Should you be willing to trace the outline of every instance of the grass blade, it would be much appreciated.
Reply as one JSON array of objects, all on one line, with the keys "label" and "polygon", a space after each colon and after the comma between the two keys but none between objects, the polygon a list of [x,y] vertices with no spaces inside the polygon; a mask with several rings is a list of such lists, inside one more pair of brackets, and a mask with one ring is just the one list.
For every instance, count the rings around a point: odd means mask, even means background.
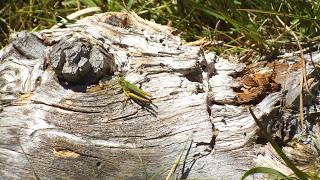
[{"label": "grass blade", "polygon": [[293,163],[285,154],[282,150],[277,144],[268,134],[261,123],[255,115],[252,110],[250,106],[249,109],[249,111],[256,123],[261,131],[262,135],[267,139],[275,150],[276,152],[282,159],[285,163],[294,173],[299,179],[303,180],[307,180],[309,177],[309,175],[308,175],[296,167]]},{"label": "grass blade", "polygon": [[289,177],[278,171],[272,168],[264,167],[256,167],[254,168],[253,168],[247,171],[246,172],[241,178],[241,180],[243,180],[247,177],[251,175],[255,175],[253,174],[259,173],[268,174],[274,176],[274,178],[282,178],[289,179]]},{"label": "grass blade", "polygon": [[188,143],[190,138],[190,135],[182,150],[178,157],[176,159],[166,178],[166,180],[172,180],[173,176],[173,175],[175,172],[180,162],[183,155],[184,151],[186,148],[188,144],[190,144],[191,147],[192,141],[190,143]]}]

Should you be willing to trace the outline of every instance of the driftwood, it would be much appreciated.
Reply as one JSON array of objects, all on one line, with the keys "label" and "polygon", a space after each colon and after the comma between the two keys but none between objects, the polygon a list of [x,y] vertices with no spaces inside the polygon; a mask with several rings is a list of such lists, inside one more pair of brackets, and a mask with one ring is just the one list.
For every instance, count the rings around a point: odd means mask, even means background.
[{"label": "driftwood", "polygon": [[[33,33],[21,32],[14,35],[10,44],[0,51],[0,100],[1,104],[0,123],[0,177],[7,179],[63,179],[146,179],[150,178],[161,179],[167,176],[178,156],[183,153],[182,159],[174,174],[176,178],[212,178],[239,179],[245,171],[258,165],[266,165],[280,170],[285,173],[291,173],[259,134],[259,131],[246,106],[251,105],[257,115],[265,124],[269,132],[283,144],[286,151],[297,164],[303,166],[307,157],[314,161],[314,154],[310,155],[296,156],[300,151],[287,145],[295,134],[302,132],[298,128],[299,88],[300,70],[292,68],[292,63],[297,62],[297,57],[289,61],[266,63],[251,69],[240,63],[232,63],[211,53],[204,53],[201,48],[183,45],[175,30],[171,28],[146,21],[132,13],[104,13],[82,19],[73,24]],[[117,72],[123,73],[128,81],[138,84],[142,89],[153,95],[152,104],[145,106],[140,105],[126,97],[117,81]],[[316,77],[314,69],[308,60],[308,77]],[[310,82],[311,90],[317,90],[318,80],[314,78],[314,82]],[[253,77],[253,87],[249,85],[244,77]],[[306,94],[305,101],[309,102],[311,98]],[[293,109],[283,112],[282,108]],[[316,57],[315,62],[320,59]]]}]

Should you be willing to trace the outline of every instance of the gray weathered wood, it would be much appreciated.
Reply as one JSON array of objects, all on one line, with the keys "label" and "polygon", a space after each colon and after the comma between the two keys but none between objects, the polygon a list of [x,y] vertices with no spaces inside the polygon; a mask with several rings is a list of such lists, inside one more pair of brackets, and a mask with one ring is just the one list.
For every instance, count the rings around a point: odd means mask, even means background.
[{"label": "gray weathered wood", "polygon": [[[185,163],[178,166],[175,176],[183,178],[213,178],[238,179],[246,170],[259,164],[281,164],[270,146],[257,143],[259,132],[245,105],[240,105],[235,101],[236,93],[233,89],[240,86],[233,76],[245,70],[242,64],[234,64],[220,58],[211,53],[205,53],[198,47],[184,46],[179,37],[170,34],[175,30],[142,19],[135,14],[125,13],[104,13],[85,18],[65,28],[54,28],[35,33],[20,32],[16,34],[13,42],[0,51],[0,101],[1,105],[0,122],[0,176],[7,179],[35,179],[34,173],[42,179],[147,179],[160,172],[156,179],[163,179],[167,174],[180,153],[184,153],[183,159]],[[153,104],[143,107],[126,98],[115,76],[120,70],[130,82],[140,82],[141,88],[153,95]],[[267,120],[274,118],[275,107],[283,98],[283,92],[275,92],[267,97],[253,109],[271,131],[275,122]],[[97,90],[88,90],[88,86],[98,83],[103,77],[105,86]],[[297,98],[297,93],[293,93],[292,99]],[[183,150],[186,143],[188,150]]]}]

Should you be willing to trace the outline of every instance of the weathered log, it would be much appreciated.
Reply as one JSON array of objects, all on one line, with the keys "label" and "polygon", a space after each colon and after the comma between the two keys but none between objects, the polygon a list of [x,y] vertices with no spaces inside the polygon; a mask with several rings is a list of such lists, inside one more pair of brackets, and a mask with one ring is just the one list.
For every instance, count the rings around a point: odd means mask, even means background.
[{"label": "weathered log", "polygon": [[[278,73],[272,78],[272,83],[282,84],[280,88],[266,94],[260,93],[268,90],[263,86],[258,85],[253,88],[259,96],[253,95],[253,89],[242,92],[244,87],[237,79],[241,78],[246,70],[244,64],[233,64],[210,53],[205,53],[198,47],[184,46],[179,37],[172,35],[174,29],[144,20],[132,13],[104,13],[85,18],[63,28],[55,28],[35,33],[23,32],[15,34],[11,43],[0,52],[0,100],[1,104],[0,123],[0,177],[8,179],[34,179],[35,175],[42,179],[147,179],[153,176],[157,179],[163,179],[168,173],[179,153],[184,155],[174,177],[183,178],[214,178],[237,179],[248,169],[257,165],[268,165],[290,173],[269,146],[259,141],[259,132],[246,106],[252,104],[255,111],[268,128],[268,131],[286,143],[298,132],[297,128],[298,112],[282,112],[276,107],[284,98],[288,104],[296,103],[299,93],[296,87],[300,83],[289,78],[301,76],[300,71],[294,71],[295,76],[290,75],[290,65],[286,64],[287,70],[279,71],[272,67],[267,70]],[[142,106],[128,99],[122,91],[115,75],[119,72],[123,73],[128,81],[138,83],[146,92],[150,92],[153,96],[152,105]],[[279,124],[284,124],[289,134],[285,137],[277,135]],[[319,83],[316,78],[311,89],[316,90]],[[308,66],[308,74],[312,77],[312,67]],[[288,72],[285,77],[281,72]]]}]

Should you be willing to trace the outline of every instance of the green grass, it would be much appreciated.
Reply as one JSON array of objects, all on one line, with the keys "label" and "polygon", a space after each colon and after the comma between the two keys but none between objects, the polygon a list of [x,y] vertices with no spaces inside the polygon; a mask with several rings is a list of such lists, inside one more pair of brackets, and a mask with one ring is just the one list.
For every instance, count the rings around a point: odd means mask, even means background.
[{"label": "green grass", "polygon": [[187,41],[194,41],[205,37],[211,41],[224,41],[219,45],[211,45],[205,47],[220,53],[244,54],[249,51],[253,50],[261,54],[270,57],[278,55],[282,52],[297,51],[298,49],[296,41],[277,19],[277,16],[288,26],[295,32],[303,47],[311,49],[315,48],[320,39],[319,35],[320,25],[320,3],[317,1],[299,1],[295,0],[277,1],[275,0],[271,1],[257,0],[253,1],[239,0],[175,0],[98,0],[64,0],[60,1],[50,0],[31,0],[27,1],[19,0],[0,1],[0,31],[1,47],[8,43],[8,35],[14,31],[29,30],[38,30],[48,28],[58,22],[57,16],[65,17],[69,14],[84,8],[97,6],[101,8],[103,12],[108,11],[120,11],[124,9],[135,11],[136,13],[144,18],[163,24],[172,24],[172,26],[183,31],[182,37]]},{"label": "green grass", "polygon": [[[0,1],[0,49],[8,43],[10,34],[17,31],[28,30],[28,31],[39,30],[49,28],[55,24],[57,24],[59,20],[58,16],[66,17],[67,15],[84,8],[89,7],[99,6],[103,11],[107,11],[109,7],[110,8],[117,9],[112,3],[108,4],[106,0],[87,0],[83,1],[77,0],[66,0],[62,1],[48,0],[30,0],[26,1],[22,0],[9,0],[5,1]],[[118,9],[120,10],[120,6]]]},{"label": "green grass", "polygon": [[[260,130],[263,137],[267,139],[276,152],[284,162],[288,168],[289,168],[293,171],[295,176],[300,179],[302,180],[313,179],[317,179],[318,177],[313,178],[308,174],[302,171],[297,167],[294,164],[286,155],[278,145],[271,137],[264,128],[262,124],[257,118],[250,107],[249,106],[249,111]],[[272,175],[277,179],[294,179],[294,178],[287,176],[280,172],[274,169],[266,167],[254,167],[246,172],[241,179],[243,179],[242,180],[251,175],[253,175],[257,173],[262,173]]]}]

